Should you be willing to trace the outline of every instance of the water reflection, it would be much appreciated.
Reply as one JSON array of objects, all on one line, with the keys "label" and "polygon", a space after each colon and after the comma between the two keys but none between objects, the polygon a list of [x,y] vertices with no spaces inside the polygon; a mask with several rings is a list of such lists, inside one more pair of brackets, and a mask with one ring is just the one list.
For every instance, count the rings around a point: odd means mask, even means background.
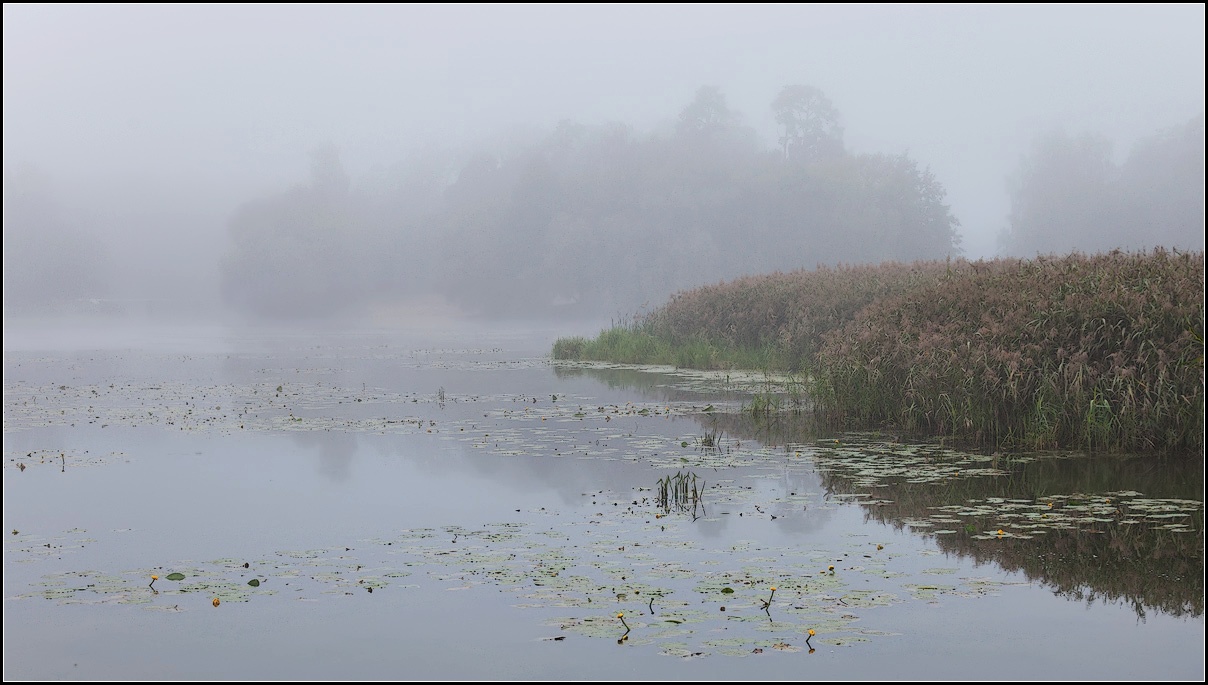
[{"label": "water reflection", "polygon": [[[933,537],[942,551],[982,563],[993,562],[1003,569],[1045,583],[1057,594],[1076,601],[1120,603],[1131,607],[1142,621],[1153,610],[1176,616],[1202,616],[1204,608],[1204,524],[1202,455],[1164,457],[1153,455],[1112,456],[1059,453],[1023,455],[965,455],[977,459],[973,469],[966,459],[955,466],[942,454],[925,455],[911,462],[914,478],[894,474],[893,462],[912,450],[898,435],[880,434],[844,435],[802,413],[709,412],[696,417],[704,432],[724,434],[734,440],[755,440],[812,458],[819,479],[828,495],[850,496],[861,502],[867,520]],[[554,368],[560,377],[590,376],[613,388],[621,387],[667,401],[691,401],[721,397],[743,401],[744,394],[732,392],[711,396],[699,387],[684,391],[681,377],[626,368]],[[1078,497],[1099,497],[1100,510],[1088,511],[1070,527],[1046,526],[1050,514],[1030,512],[1027,534],[986,535],[1020,514],[994,505],[1011,502],[1019,509],[1078,503]],[[1174,512],[1139,518],[1129,501],[1180,500],[1167,508]],[[827,444],[850,445],[857,442],[862,455],[826,449]],[[808,519],[791,516],[787,502],[777,504],[785,524]],[[807,487],[799,476],[782,484],[786,493]],[[943,476],[945,467],[975,475]],[[935,477],[925,474],[928,462],[935,467]],[[1126,493],[1109,507],[1112,493]],[[1167,516],[1177,524],[1163,524]]]},{"label": "water reflection", "polygon": [[[552,365],[557,378],[562,381],[586,377],[605,384],[609,389],[635,390],[648,398],[671,402],[706,400],[713,401],[742,400],[750,397],[749,393],[742,390],[751,384],[722,373],[694,374],[687,376],[680,374],[647,370],[630,367],[601,367],[573,365],[562,362]],[[686,381],[693,378],[698,381],[690,386]]]},{"label": "water reflection", "polygon": [[[623,630],[617,611],[634,627],[628,646],[679,640],[643,616],[679,611],[698,626],[691,649],[738,656],[800,643],[803,628],[816,628],[823,653],[844,642],[824,677],[867,677],[869,664],[907,664],[934,676],[930,655],[947,643],[974,646],[982,641],[965,628],[979,622],[1035,640],[1041,653],[1029,666],[1057,661],[1081,673],[1135,673],[1166,660],[1182,664],[1203,635],[1166,615],[1202,616],[1195,587],[1130,587],[1203,564],[1179,545],[1202,535],[1200,522],[1153,537],[1152,506],[1137,494],[1091,505],[1074,497],[1136,489],[1149,498],[1195,497],[1197,483],[1143,461],[1122,461],[1101,473],[1089,472],[1077,457],[1015,462],[986,455],[951,455],[881,438],[838,435],[786,413],[755,417],[737,412],[761,386],[748,376],[744,391],[723,376],[610,370],[604,383],[589,372],[564,373],[539,359],[497,353],[423,352],[369,340],[340,351],[299,339],[294,347],[203,356],[121,353],[59,365],[47,357],[6,354],[6,455],[30,466],[5,476],[5,517],[21,535],[8,535],[5,596],[29,595],[6,611],[6,643],[27,665],[56,662],[58,642],[36,628],[49,618],[56,633],[93,621],[70,642],[129,663],[131,614],[107,605],[147,595],[143,571],[186,563],[247,593],[244,563],[274,568],[288,593],[256,595],[250,607],[222,598],[223,608],[170,614],[171,620],[226,655],[227,668],[247,672],[264,663],[264,649],[287,656],[299,673],[377,677],[403,668],[438,675],[462,660],[469,669],[499,657],[580,674],[613,665],[611,644]],[[1129,609],[1098,607],[1094,613],[1007,579],[962,579],[949,597],[1004,593],[999,604],[952,602],[937,613],[917,588],[933,581],[936,546],[957,556],[1032,573],[1069,597],[1134,598],[1150,617],[1148,631],[1126,634],[1114,626],[1134,623]],[[643,663],[641,672],[669,677],[695,667],[705,676],[793,678],[791,661],[716,661]],[[1051,500],[1057,518],[1082,528],[985,537],[1000,522],[990,500],[1010,497],[1035,510]],[[572,617],[585,632],[596,620],[608,629],[608,657],[581,640],[566,638],[573,656],[551,656],[546,625],[569,631]],[[270,642],[242,655],[213,617],[233,612]],[[159,673],[215,674],[173,651]],[[1028,602],[1052,622],[1033,633],[1016,610]],[[734,634],[766,625],[794,636],[757,641]],[[1112,662],[1121,645],[1140,646],[1147,664]],[[977,668],[978,649],[961,649],[947,669]],[[408,634],[407,652],[387,640],[367,647],[363,636]],[[81,571],[106,583],[48,590],[42,583],[74,583]],[[368,650],[334,664],[311,646],[321,640],[343,655]],[[712,599],[722,584],[734,586],[724,615]],[[1121,555],[1119,563],[1088,569],[1086,560]],[[486,587],[465,605],[454,599],[480,582]],[[626,655],[666,659],[647,646]],[[953,563],[945,571],[967,575],[971,562]],[[667,505],[658,507],[659,480],[668,484]],[[914,474],[886,478],[886,463]],[[1116,507],[1122,521],[1093,522]],[[1060,634],[1075,613],[1076,637]],[[496,655],[500,634],[517,639]],[[894,595],[893,605],[857,601]],[[848,637],[873,641],[847,651]],[[926,622],[947,623],[919,638]],[[741,647],[713,641],[722,631]],[[161,601],[177,590],[158,583]],[[673,477],[685,474],[677,497]],[[42,544],[64,544],[45,555]]]},{"label": "water reflection", "polygon": [[692,471],[663,476],[656,482],[657,504],[663,511],[664,515],[669,514],[673,511],[690,515],[694,522],[706,514],[704,507],[704,493],[708,483]]},{"label": "water reflection", "polygon": [[318,473],[334,483],[347,482],[351,476],[353,458],[358,449],[358,441],[355,435],[348,433],[324,431],[295,432],[292,437],[293,441],[307,448],[315,448],[318,452]]},{"label": "water reflection", "polygon": [[[801,446],[813,455],[824,488],[831,494],[866,496],[874,501],[862,502],[866,519],[934,536],[940,550],[982,563],[993,562],[1004,569],[1047,584],[1056,594],[1080,601],[1119,602],[1131,606],[1142,620],[1150,610],[1177,616],[1204,614],[1204,521],[1202,464],[1196,459],[1147,455],[1113,456],[1058,453],[987,456],[988,475],[916,483],[901,477],[878,478],[870,488],[867,469],[853,470],[849,455],[830,454],[824,446],[834,438],[818,438],[818,427],[797,427],[787,420],[775,427],[747,415],[729,415],[720,423],[717,417],[702,418],[702,425],[724,425],[731,434]],[[1006,534],[987,537],[982,532],[1000,530],[1004,520],[1019,520],[1001,504],[1014,502],[1018,509],[1082,502],[1096,497],[1100,509],[1077,518],[1077,527],[1031,526],[1025,538]],[[871,459],[891,459],[903,448],[895,436],[842,436],[842,444],[857,440]],[[1173,501],[1168,513],[1141,520],[1128,502],[1140,499]],[[1159,525],[1168,515],[1179,522],[1175,528]],[[1042,525],[1050,515],[1043,512],[1032,519]],[[944,509],[962,516],[937,518]],[[931,533],[942,525],[952,532]],[[992,505],[973,508],[972,503]]]}]

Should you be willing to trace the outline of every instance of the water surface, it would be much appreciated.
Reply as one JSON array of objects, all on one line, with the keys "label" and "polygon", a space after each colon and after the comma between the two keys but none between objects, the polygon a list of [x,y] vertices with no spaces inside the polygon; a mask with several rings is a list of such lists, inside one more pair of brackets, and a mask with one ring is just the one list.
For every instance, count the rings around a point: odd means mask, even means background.
[{"label": "water surface", "polygon": [[[1204,673],[1202,460],[1051,454],[985,455],[874,433],[829,433],[789,413],[755,418],[742,410],[754,393],[775,391],[777,379],[754,374],[712,374],[549,362],[549,333],[442,332],[236,335],[216,329],[161,335],[12,336],[6,327],[4,370],[5,679],[391,678],[936,679],[1201,679]],[[679,475],[700,487],[701,500],[661,498],[660,487]]]}]

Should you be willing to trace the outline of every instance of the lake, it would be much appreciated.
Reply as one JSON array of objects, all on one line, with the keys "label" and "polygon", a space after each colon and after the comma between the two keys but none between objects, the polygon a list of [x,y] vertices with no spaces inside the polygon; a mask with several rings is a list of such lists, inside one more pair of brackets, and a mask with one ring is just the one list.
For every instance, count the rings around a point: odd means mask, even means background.
[{"label": "lake", "polygon": [[1202,680],[1204,676],[1203,457],[1092,456],[1076,453],[982,454],[887,433],[826,431],[791,411],[751,413],[755,398],[791,399],[784,378],[549,361],[549,346],[562,331],[461,328],[310,333],[192,329],[24,329],[4,326],[4,679],[817,679],[1099,679]]}]

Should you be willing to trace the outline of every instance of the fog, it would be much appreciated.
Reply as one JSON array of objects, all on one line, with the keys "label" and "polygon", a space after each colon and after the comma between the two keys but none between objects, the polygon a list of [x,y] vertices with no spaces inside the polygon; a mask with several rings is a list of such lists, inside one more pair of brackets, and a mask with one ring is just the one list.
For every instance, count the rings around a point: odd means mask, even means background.
[{"label": "fog", "polygon": [[[1166,247],[1203,250],[1204,5],[1092,6],[64,6],[4,4],[4,316],[41,312],[295,318],[372,311],[378,318],[445,311],[504,316],[606,317],[636,314],[677,290],[750,273],[851,262]],[[785,94],[802,96],[777,111],[772,103]]]}]

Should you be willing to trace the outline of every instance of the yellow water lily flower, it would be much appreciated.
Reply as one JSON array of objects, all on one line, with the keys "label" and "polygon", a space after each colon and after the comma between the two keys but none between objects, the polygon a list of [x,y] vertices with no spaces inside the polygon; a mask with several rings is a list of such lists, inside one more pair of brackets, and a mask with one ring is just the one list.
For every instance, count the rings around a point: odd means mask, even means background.
[{"label": "yellow water lily flower", "polygon": [[212,604],[214,607],[218,607],[220,603],[220,598],[216,597],[212,599]]},{"label": "yellow water lily flower", "polygon": [[626,634],[623,638],[627,637],[628,633],[631,629],[628,625],[624,618],[623,612],[619,612],[616,617],[621,620],[622,624],[626,627]]},{"label": "yellow water lily flower", "polygon": [[765,610],[769,608],[774,597],[775,593],[777,589],[775,586],[771,586],[770,589],[771,593],[767,600],[761,600]]},{"label": "yellow water lily flower", "polygon": [[815,631],[813,629],[809,629],[808,632],[809,636],[811,636],[811,637],[816,635]]}]

